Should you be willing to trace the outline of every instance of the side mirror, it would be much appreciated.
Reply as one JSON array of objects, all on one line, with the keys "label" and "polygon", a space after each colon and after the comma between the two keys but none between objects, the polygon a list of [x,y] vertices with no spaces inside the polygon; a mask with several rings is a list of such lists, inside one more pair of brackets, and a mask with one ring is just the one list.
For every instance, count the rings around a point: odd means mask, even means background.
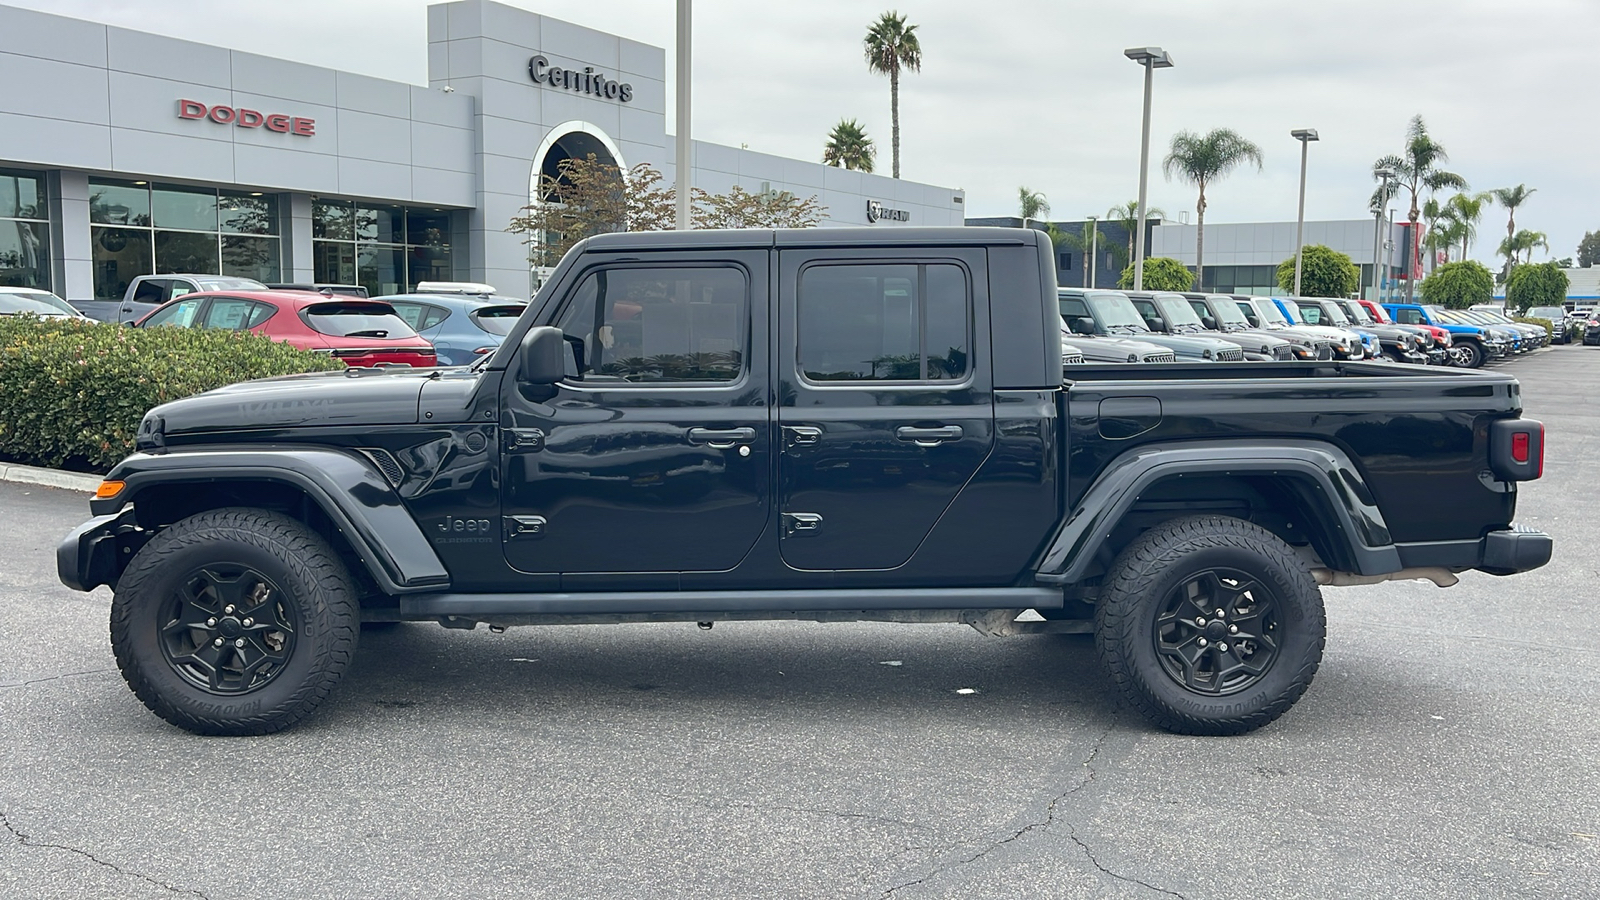
[{"label": "side mirror", "polygon": [[1073,333],[1081,335],[1095,335],[1095,324],[1093,319],[1085,317],[1077,317],[1072,320],[1070,327]]},{"label": "side mirror", "polygon": [[564,376],[565,339],[561,330],[551,326],[537,326],[530,329],[524,337],[520,347],[521,372],[520,379],[524,384],[541,385],[552,385],[561,381]]},{"label": "side mirror", "polygon": [[1210,330],[1217,330],[1217,320],[1210,315],[1201,317],[1201,322],[1204,328]]},{"label": "side mirror", "polygon": [[1164,321],[1159,318],[1153,317],[1145,317],[1144,320],[1149,330],[1158,333],[1164,333],[1168,331],[1167,327]]}]

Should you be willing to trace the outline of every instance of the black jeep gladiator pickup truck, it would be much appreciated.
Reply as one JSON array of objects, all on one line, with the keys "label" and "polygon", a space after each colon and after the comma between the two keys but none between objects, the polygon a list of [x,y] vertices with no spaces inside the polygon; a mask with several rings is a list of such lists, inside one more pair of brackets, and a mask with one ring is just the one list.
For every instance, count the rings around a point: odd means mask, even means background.
[{"label": "black jeep gladiator pickup truck", "polygon": [[90,504],[94,515],[58,549],[59,577],[76,590],[112,586],[111,639],[118,664],[138,698],[167,721],[202,734],[258,734],[286,728],[309,714],[341,678],[364,622],[435,621],[451,627],[756,619],[967,623],[988,634],[1092,630],[1103,663],[1129,703],[1162,728],[1190,734],[1237,734],[1271,722],[1298,700],[1319,666],[1326,625],[1319,586],[1426,577],[1445,587],[1466,569],[1507,576],[1548,562],[1551,538],[1512,526],[1517,483],[1542,474],[1543,426],[1520,417],[1519,383],[1503,374],[1333,362],[1076,366],[1063,384],[1053,249],[1036,230],[955,227],[617,234],[588,238],[566,256],[499,349],[472,368],[353,370],[245,383],[159,406],[142,419],[135,454],[114,467]]}]

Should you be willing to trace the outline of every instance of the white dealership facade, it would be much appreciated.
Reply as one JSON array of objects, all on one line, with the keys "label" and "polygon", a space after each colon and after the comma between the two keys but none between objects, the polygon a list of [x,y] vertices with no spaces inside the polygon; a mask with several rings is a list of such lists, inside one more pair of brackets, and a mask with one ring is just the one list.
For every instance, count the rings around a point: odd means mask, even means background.
[{"label": "white dealership facade", "polygon": [[[523,236],[504,229],[530,200],[539,175],[570,155],[594,154],[624,167],[649,162],[671,181],[675,174],[674,139],[667,132],[665,50],[487,0],[459,0],[427,8],[428,85],[408,84],[103,24],[0,5],[0,123],[0,283],[45,287],[70,300],[113,299],[136,275],[169,272],[222,272],[270,281],[363,283],[376,293],[403,293],[421,280],[456,279],[491,283],[510,296],[527,296],[530,276]],[[697,141],[693,145],[691,184],[715,194],[734,188],[817,196],[826,209],[825,225],[960,225],[964,206],[962,191]]]}]

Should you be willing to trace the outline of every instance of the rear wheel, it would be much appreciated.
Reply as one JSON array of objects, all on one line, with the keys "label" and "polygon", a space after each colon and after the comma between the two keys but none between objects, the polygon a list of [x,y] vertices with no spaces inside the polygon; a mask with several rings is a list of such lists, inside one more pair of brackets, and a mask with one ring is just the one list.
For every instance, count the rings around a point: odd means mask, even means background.
[{"label": "rear wheel", "polygon": [[1196,516],[1171,520],[1146,532],[1118,556],[1106,578],[1096,608],[1096,642],[1102,660],[1125,699],[1155,725],[1178,734],[1237,735],[1264,726],[1288,711],[1310,684],[1319,665],[1325,639],[1325,617],[1320,593],[1294,551],[1276,536],[1249,522],[1224,516]]},{"label": "rear wheel", "polygon": [[349,574],[328,543],[295,519],[261,510],[234,508],[198,513],[160,532],[139,551],[118,583],[111,609],[111,642],[120,669],[133,691],[149,709],[173,724],[201,735],[248,735],[270,733],[291,726],[312,712],[339,681],[357,646],[359,607]]}]

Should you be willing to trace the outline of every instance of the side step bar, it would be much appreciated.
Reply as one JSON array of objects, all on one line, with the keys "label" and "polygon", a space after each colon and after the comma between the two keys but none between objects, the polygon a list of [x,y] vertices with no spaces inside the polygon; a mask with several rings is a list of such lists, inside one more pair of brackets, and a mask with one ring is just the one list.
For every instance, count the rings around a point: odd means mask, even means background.
[{"label": "side step bar", "polygon": [[400,619],[448,618],[486,621],[523,616],[677,616],[692,613],[718,619],[747,618],[796,618],[799,612],[1019,609],[1061,609],[1065,603],[1062,589],[1050,587],[1017,587],[1007,588],[849,589],[780,591],[680,591],[515,594],[509,593],[423,593],[398,596]]}]

